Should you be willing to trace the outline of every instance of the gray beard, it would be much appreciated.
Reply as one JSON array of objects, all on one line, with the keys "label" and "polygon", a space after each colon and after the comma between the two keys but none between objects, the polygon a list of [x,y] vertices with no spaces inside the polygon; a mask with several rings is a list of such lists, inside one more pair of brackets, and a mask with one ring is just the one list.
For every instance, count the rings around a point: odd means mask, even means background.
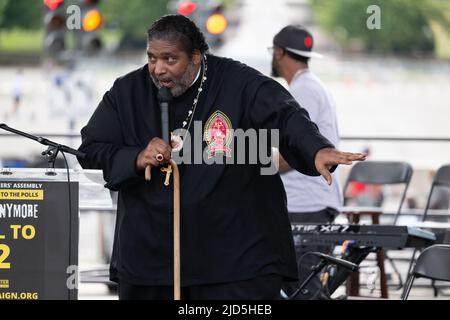
[{"label": "gray beard", "polygon": [[[195,78],[197,74],[198,70],[196,70],[196,67],[192,61],[190,61],[183,75],[179,81],[169,76],[160,78],[159,80],[164,81],[172,81],[175,85],[170,91],[174,97],[180,96],[188,90]],[[151,74],[150,74],[152,81],[159,90],[162,86],[159,83],[158,79]]]}]

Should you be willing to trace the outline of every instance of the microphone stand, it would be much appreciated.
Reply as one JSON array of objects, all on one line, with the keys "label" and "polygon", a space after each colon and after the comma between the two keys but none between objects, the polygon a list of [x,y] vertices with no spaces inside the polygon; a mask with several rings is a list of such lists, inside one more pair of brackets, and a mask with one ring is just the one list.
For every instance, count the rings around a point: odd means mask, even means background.
[{"label": "microphone stand", "polygon": [[337,265],[353,272],[359,269],[358,265],[346,260],[335,258],[319,252],[309,252],[304,255],[313,255],[319,258],[320,260],[318,264],[311,267],[311,272],[309,275],[296,291],[292,295],[288,297],[288,300],[291,300],[297,297],[298,294],[303,291],[307,284],[323,270],[323,268],[329,264]]},{"label": "microphone stand", "polygon": [[291,300],[297,297],[300,292],[302,292],[309,282],[321,272],[324,267],[328,264],[326,260],[322,259],[321,259],[319,263],[311,268],[311,272],[307,278],[300,286],[292,295],[288,297],[288,300]]},{"label": "microphone stand", "polygon": [[53,171],[55,168],[55,162],[59,152],[63,152],[74,155],[80,158],[85,158],[86,155],[82,152],[71,148],[65,145],[59,144],[50,140],[45,138],[32,135],[18,130],[10,127],[5,124],[0,124],[0,129],[4,130],[35,141],[43,145],[49,147],[40,154],[46,156],[48,160],[48,169],[52,169],[48,171],[47,170],[46,175],[53,176],[57,174]]}]

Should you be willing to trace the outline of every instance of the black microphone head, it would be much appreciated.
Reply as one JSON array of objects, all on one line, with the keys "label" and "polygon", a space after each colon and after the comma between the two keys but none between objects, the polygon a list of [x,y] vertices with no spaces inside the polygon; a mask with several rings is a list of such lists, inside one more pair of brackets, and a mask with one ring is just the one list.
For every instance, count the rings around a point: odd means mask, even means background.
[{"label": "black microphone head", "polygon": [[159,89],[158,94],[158,101],[161,103],[169,103],[173,100],[173,96],[170,90],[166,87],[163,87]]}]

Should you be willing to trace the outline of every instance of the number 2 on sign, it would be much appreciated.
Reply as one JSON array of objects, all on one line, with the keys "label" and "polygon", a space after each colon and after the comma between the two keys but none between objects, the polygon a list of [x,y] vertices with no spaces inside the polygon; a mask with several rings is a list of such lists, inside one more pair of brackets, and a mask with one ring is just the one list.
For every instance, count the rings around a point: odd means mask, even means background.
[{"label": "number 2 on sign", "polygon": [[0,269],[10,269],[10,263],[6,263],[4,262],[8,257],[10,253],[10,249],[9,246],[2,244],[0,244],[0,253],[1,251],[0,258]]}]

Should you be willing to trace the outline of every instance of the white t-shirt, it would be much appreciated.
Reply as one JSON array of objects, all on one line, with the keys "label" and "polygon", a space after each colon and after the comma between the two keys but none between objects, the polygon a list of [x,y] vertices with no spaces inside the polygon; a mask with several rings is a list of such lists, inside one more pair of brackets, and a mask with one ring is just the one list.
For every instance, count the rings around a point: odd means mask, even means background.
[{"label": "white t-shirt", "polygon": [[[322,210],[328,207],[338,210],[342,205],[343,200],[337,170],[332,174],[333,182],[330,187],[322,176],[316,177],[307,176],[300,173],[295,170],[291,170],[281,175],[287,195],[288,205],[289,212],[313,212]],[[307,110],[312,121],[316,123],[322,135],[326,137],[330,142],[337,146],[339,142],[339,137],[335,104],[331,95],[319,79],[310,70],[305,70],[295,76],[289,87],[289,91],[301,106]]]}]

